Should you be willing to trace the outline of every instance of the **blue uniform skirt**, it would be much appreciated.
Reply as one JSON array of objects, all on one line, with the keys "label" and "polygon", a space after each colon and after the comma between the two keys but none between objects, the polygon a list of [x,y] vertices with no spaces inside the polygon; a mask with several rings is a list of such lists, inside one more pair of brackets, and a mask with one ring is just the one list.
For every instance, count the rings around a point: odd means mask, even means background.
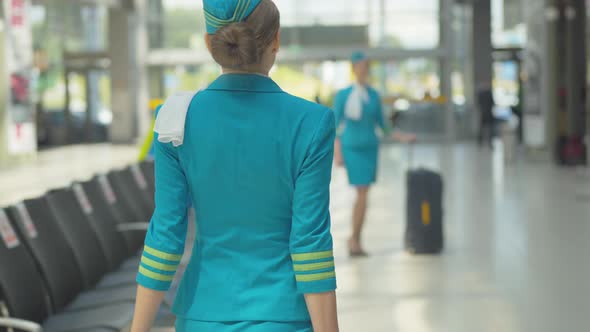
[{"label": "blue uniform skirt", "polygon": [[189,320],[183,319],[179,317],[176,322],[176,331],[179,332],[313,332],[311,322],[290,322],[289,323],[275,322],[209,322]]},{"label": "blue uniform skirt", "polygon": [[368,186],[376,182],[378,157],[378,146],[372,147],[363,147],[359,148],[355,147],[346,147],[342,146],[342,151],[344,163],[347,171],[350,184],[357,187]]}]

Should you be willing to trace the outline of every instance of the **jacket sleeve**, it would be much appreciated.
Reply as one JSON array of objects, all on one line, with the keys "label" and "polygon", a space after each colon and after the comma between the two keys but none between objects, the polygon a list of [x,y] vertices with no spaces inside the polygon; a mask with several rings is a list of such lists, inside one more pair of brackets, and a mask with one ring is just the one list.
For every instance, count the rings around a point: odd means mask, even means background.
[{"label": "jacket sleeve", "polygon": [[139,284],[149,289],[160,291],[167,291],[170,287],[183,253],[187,229],[187,207],[188,187],[186,178],[178,157],[178,150],[169,143],[164,144],[158,141],[156,135],[154,139],[156,192],[155,197],[156,206],[147,233],[137,279]]},{"label": "jacket sleeve", "polygon": [[326,112],[315,134],[297,178],[294,192],[292,226],[290,240],[290,250],[298,289],[300,293],[318,293],[331,291],[336,289],[336,279],[333,254],[333,244],[330,229],[331,220],[329,210],[330,193],[329,191],[331,176],[335,130],[334,116],[332,112]]},{"label": "jacket sleeve", "polygon": [[342,97],[345,95],[342,92],[338,92],[335,97],[334,99],[334,103],[333,108],[335,119],[335,125],[338,137],[342,134],[345,108],[346,99]]}]

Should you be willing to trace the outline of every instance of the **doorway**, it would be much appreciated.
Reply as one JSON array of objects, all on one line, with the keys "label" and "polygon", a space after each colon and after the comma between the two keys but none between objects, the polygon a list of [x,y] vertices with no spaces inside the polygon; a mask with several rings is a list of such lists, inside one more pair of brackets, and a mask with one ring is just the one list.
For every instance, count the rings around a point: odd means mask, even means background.
[{"label": "doorway", "polygon": [[110,90],[110,76],[109,72],[110,62],[107,54],[101,53],[64,54],[65,72],[64,70],[65,92],[64,125],[66,143],[73,144],[106,142],[108,138],[108,132],[112,119]]},{"label": "doorway", "polygon": [[511,111],[519,120],[518,133],[519,141],[522,142],[523,132],[522,128],[523,100],[522,61],[522,54],[523,50],[520,48],[504,48],[493,50],[493,91],[496,107],[497,117],[501,118],[509,115]]}]

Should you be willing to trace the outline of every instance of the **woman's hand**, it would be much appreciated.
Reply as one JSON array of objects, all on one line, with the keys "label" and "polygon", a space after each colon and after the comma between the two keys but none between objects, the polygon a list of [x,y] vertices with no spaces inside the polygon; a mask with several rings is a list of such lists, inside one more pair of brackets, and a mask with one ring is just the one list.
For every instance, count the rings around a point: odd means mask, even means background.
[{"label": "woman's hand", "polygon": [[339,138],[336,138],[335,142],[334,143],[334,162],[336,166],[341,167],[344,165],[341,143]]},{"label": "woman's hand", "polygon": [[404,143],[412,143],[416,142],[417,138],[415,134],[403,133],[398,132],[394,132],[392,135],[392,138],[397,141]]}]

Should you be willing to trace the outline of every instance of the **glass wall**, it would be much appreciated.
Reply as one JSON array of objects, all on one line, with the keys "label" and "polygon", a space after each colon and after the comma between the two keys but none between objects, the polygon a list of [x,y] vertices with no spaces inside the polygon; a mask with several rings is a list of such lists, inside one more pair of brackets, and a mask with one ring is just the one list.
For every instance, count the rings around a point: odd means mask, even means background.
[{"label": "glass wall", "polygon": [[516,50],[524,48],[526,41],[526,30],[525,13],[524,9],[525,1],[521,0],[492,0],[492,43],[496,50],[494,54],[495,58],[493,69],[494,98],[497,106],[497,110],[504,114],[510,110],[516,110],[520,113],[521,103],[521,58]]},{"label": "glass wall", "polygon": [[455,105],[462,107],[473,102],[471,98],[473,94],[473,84],[471,74],[472,58],[471,54],[472,42],[471,43],[473,26],[472,21],[472,9],[470,4],[456,4],[453,9],[452,28],[453,52],[452,56],[453,60],[452,69],[452,100]]},{"label": "glass wall", "polygon": [[[164,94],[167,96],[177,91],[186,91],[204,88],[220,74],[220,70],[218,66],[212,62],[208,64],[193,66],[181,66],[165,68],[163,72],[164,76]],[[161,97],[165,96],[156,96]]]},{"label": "glass wall", "polygon": [[205,47],[204,42],[205,27],[204,18],[201,1],[188,0],[162,0],[163,12],[162,22],[163,32],[163,41],[161,47],[166,48],[183,48],[200,49]]},{"label": "glass wall", "polygon": [[391,60],[391,61],[375,63],[372,68],[373,74],[374,85],[378,87],[383,91],[384,95],[416,101],[440,97],[440,93],[439,66],[437,61],[433,59],[423,58],[414,58],[399,61]]},{"label": "glass wall", "polygon": [[[439,45],[440,33],[440,25],[439,0],[402,1],[390,0],[385,0],[385,7],[384,16],[382,24],[384,29],[381,46],[411,49],[426,49],[435,48]],[[375,22],[374,18],[371,22]]]},{"label": "glass wall", "polygon": [[[402,49],[436,49],[439,43],[439,0],[404,1],[382,0],[355,1],[351,0],[274,0],[281,11],[282,26],[286,27],[320,25],[364,25],[369,27],[371,45]],[[417,100],[427,95],[436,96],[440,95],[437,60],[433,59],[413,59],[375,63],[373,67],[373,75],[376,85],[385,95],[396,96]],[[273,77],[289,91],[309,99],[314,99],[319,96],[326,100],[336,90],[349,83],[351,78],[350,65],[346,62],[325,61],[320,63],[278,64],[273,71]],[[202,2],[190,0],[162,0],[163,12],[162,24],[163,30],[162,48],[187,48],[200,50],[204,49],[203,35],[205,31],[202,10]],[[190,83],[205,84],[206,80],[218,74],[218,70],[209,66],[200,66],[191,70],[184,67],[165,69],[165,91],[171,91]]]},{"label": "glass wall", "polygon": [[[372,85],[381,92],[387,110],[405,112],[407,119],[417,112],[421,116],[431,116],[431,127],[424,129],[440,133],[444,132],[444,104],[451,96],[442,97],[440,80],[441,60],[434,52],[438,50],[441,38],[440,11],[440,0],[401,1],[397,0],[368,0],[364,1],[348,0],[274,0],[281,12],[282,27],[360,26],[368,28],[368,46],[381,49],[402,50],[423,50],[425,55],[412,58],[403,57],[372,62]],[[287,92],[330,106],[336,91],[349,85],[353,79],[349,61],[326,59],[322,61],[309,61],[278,63],[271,72],[271,76]],[[203,17],[202,2],[191,0],[161,0],[163,8],[163,41],[160,48],[186,48],[201,52],[205,49],[203,38],[205,31]],[[197,66],[182,66],[164,69],[163,91],[167,94],[177,90],[195,89],[206,85],[219,74],[219,70],[212,62]],[[453,93],[452,100],[461,105],[465,104],[465,48],[460,48],[452,58],[456,59],[453,72]],[[456,25],[465,34],[465,17],[460,16]],[[297,50],[304,53],[307,45],[295,45]],[[459,42],[464,42],[465,35],[456,37]]]},{"label": "glass wall", "polygon": [[[107,72],[92,72],[84,73],[80,71],[69,74],[67,87],[66,84],[64,54],[102,52],[108,48],[108,12],[106,7],[94,4],[60,0],[48,2],[39,2],[31,7],[31,21],[33,33],[35,77],[34,86],[36,87],[34,99],[37,111],[38,140],[40,144],[62,144],[66,142],[65,132],[69,130],[73,140],[77,140],[76,130],[80,137],[84,136],[86,116],[90,116],[93,123],[98,126],[103,127],[109,124],[111,119],[110,102],[110,77]],[[65,129],[66,119],[65,109],[69,107],[73,128]],[[66,106],[66,96],[69,91],[70,103]],[[91,114],[86,114],[90,108],[94,109]]]},{"label": "glass wall", "polygon": [[[384,100],[404,99],[415,102],[430,98],[436,98],[440,96],[440,84],[438,74],[438,64],[435,60],[422,58],[397,61],[373,61],[371,65],[371,84],[380,91]],[[349,86],[354,79],[349,61],[324,61],[315,63],[308,62],[297,65],[278,64],[273,70],[271,74],[276,81],[287,91],[310,100],[319,100],[330,106],[334,94],[339,90]]]},{"label": "glass wall", "polygon": [[[43,5],[36,5],[32,7],[33,42],[37,59],[41,59],[44,65],[42,76],[43,82],[39,85],[43,90],[40,95],[47,109],[63,109],[65,105],[64,67],[63,58],[64,53],[97,51],[106,49],[107,41],[107,23],[106,8],[65,1],[54,1]],[[83,98],[76,92],[83,90],[83,86],[70,89],[73,93],[72,97],[76,99]],[[71,84],[78,85],[78,80],[74,79]]]},{"label": "glass wall", "polygon": [[[282,25],[286,27],[320,25],[355,25],[368,26],[370,33],[370,45],[409,49],[427,49],[436,48],[439,43],[439,0],[402,1],[394,0],[369,0],[365,1],[349,0],[274,0],[281,12]],[[204,26],[201,1],[189,0],[163,0],[164,14],[164,47],[171,48],[196,48],[203,47]]]},{"label": "glass wall", "polygon": [[[435,99],[440,97],[439,65],[436,60],[424,58],[397,61],[374,61],[371,68],[372,76],[372,85],[383,93],[384,100],[392,101],[402,99],[409,103],[417,103]],[[309,100],[318,101],[326,105],[331,105],[334,96],[337,91],[351,84],[353,77],[349,61],[323,61],[321,62],[313,62],[278,64],[271,70],[271,76],[285,91]],[[214,63],[196,66],[180,66],[164,69],[164,90],[166,95],[181,90],[191,90],[204,87],[219,75],[219,68]]]},{"label": "glass wall", "polygon": [[276,2],[282,14],[284,26],[311,25],[369,25],[371,45],[399,48],[412,48],[423,49],[434,48],[438,45],[439,37],[439,0],[404,1],[388,0],[369,0],[365,1],[345,0],[325,0],[321,1],[309,0],[277,0]]},{"label": "glass wall", "polygon": [[492,0],[492,42],[494,47],[499,48],[516,47],[521,48],[525,45],[526,39],[526,27],[524,15],[524,0]]}]

